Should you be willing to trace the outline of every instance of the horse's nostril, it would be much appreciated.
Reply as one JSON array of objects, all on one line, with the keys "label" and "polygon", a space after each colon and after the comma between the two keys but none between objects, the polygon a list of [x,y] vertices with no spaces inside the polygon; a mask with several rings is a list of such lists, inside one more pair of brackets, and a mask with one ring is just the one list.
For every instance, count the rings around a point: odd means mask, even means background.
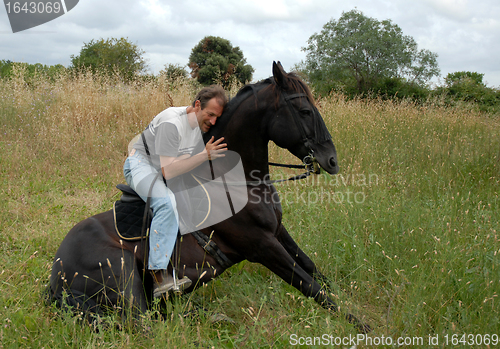
[{"label": "horse's nostril", "polygon": [[329,162],[332,167],[336,167],[336,163],[335,158],[331,157],[333,158],[330,158]]}]

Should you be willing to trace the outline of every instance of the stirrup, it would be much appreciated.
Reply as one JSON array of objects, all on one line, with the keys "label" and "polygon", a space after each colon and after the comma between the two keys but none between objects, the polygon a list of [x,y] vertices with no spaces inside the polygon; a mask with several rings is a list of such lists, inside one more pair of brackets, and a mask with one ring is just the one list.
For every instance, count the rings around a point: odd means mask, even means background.
[{"label": "stirrup", "polygon": [[184,278],[179,280],[179,279],[161,284],[154,288],[153,295],[156,298],[160,297],[164,294],[166,294],[172,291],[177,295],[181,295],[183,291],[191,286],[192,282],[188,277],[184,277]]},{"label": "stirrup", "polygon": [[190,287],[192,283],[190,279],[186,276],[179,280],[176,275],[175,269],[173,268],[172,279],[167,281],[167,273],[162,271],[162,279],[163,279],[161,284],[156,284],[152,294],[156,298],[160,297],[164,294],[173,291],[177,295],[181,295],[185,289]]}]

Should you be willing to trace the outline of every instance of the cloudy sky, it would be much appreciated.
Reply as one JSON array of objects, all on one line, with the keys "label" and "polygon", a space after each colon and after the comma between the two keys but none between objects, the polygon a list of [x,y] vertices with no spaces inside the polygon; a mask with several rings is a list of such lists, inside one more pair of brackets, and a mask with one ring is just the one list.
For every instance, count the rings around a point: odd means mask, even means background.
[{"label": "cloudy sky", "polygon": [[83,44],[93,39],[126,37],[143,49],[151,71],[156,73],[169,63],[187,65],[191,50],[203,37],[210,35],[223,37],[242,50],[248,63],[254,67],[254,81],[259,80],[272,75],[272,60],[280,60],[286,70],[305,58],[305,54],[301,49],[312,34],[321,31],[323,25],[332,19],[338,19],[342,13],[356,8],[368,16],[380,20],[389,19],[402,28],[404,34],[412,36],[420,47],[439,54],[438,61],[442,77],[453,71],[474,71],[484,74],[484,82],[491,87],[500,87],[500,1],[496,0],[268,0],[214,0],[208,1],[188,0],[81,0],[72,10],[48,23],[20,32],[12,33],[6,8],[0,8],[0,59],[19,62],[70,65],[70,55],[78,55]]}]

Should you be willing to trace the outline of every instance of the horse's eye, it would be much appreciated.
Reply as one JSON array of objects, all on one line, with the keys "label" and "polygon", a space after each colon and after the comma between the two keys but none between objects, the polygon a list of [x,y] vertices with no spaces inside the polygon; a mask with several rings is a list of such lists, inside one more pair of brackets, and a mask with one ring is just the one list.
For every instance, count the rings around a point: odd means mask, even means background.
[{"label": "horse's eye", "polygon": [[310,109],[304,109],[300,110],[301,117],[302,116],[310,116],[312,114]]}]

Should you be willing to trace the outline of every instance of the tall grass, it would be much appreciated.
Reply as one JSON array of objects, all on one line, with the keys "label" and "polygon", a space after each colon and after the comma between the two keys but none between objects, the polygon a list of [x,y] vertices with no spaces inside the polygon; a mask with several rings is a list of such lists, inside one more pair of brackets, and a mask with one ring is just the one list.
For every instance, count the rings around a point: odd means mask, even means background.
[{"label": "tall grass", "polygon": [[[499,224],[500,154],[499,119],[466,108],[445,109],[431,102],[423,106],[410,103],[374,100],[346,100],[340,95],[333,95],[317,102],[337,148],[341,170],[337,176],[319,175],[303,181],[278,185],[284,211],[284,223],[299,244],[331,280],[332,296],[340,305],[366,320],[375,329],[370,336],[419,337],[440,336],[439,347],[445,347],[444,336],[468,334],[499,334],[500,249]],[[217,348],[290,347],[290,337],[355,336],[355,330],[342,319],[322,309],[261,266],[241,263],[207,286],[174,302],[167,310],[167,321],[159,321],[155,316],[158,306],[146,315],[143,328],[116,330],[113,315],[102,320],[100,332],[79,323],[77,319],[42,304],[41,294],[47,282],[54,254],[67,231],[80,220],[108,209],[118,197],[115,185],[123,181],[122,167],[130,139],[144,129],[154,115],[170,105],[188,105],[198,89],[188,81],[139,81],[128,85],[86,74],[75,78],[61,76],[53,82],[33,78],[27,86],[21,69],[8,81],[0,81],[0,171],[1,175],[0,228],[0,347],[106,347],[213,347]],[[287,152],[270,144],[272,161],[299,162]],[[206,310],[190,317],[183,317],[181,313],[198,305]],[[214,323],[214,314],[223,313],[235,321]],[[291,175],[289,170],[272,170],[275,177]]]}]

